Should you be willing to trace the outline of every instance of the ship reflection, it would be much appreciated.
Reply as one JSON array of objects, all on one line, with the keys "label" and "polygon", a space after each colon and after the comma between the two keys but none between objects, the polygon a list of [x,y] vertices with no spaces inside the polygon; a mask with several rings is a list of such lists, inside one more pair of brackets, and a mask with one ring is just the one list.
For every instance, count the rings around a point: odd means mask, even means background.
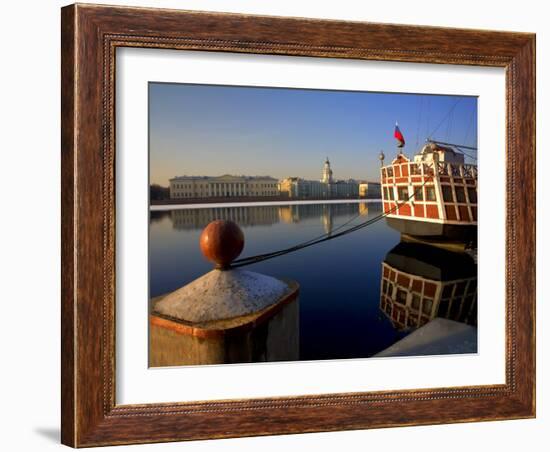
[{"label": "ship reflection", "polygon": [[477,326],[477,265],[469,254],[453,252],[427,245],[402,241],[387,253],[382,265],[380,300],[380,309],[389,319],[396,330],[413,330],[422,326],[434,318],[439,317]]}]

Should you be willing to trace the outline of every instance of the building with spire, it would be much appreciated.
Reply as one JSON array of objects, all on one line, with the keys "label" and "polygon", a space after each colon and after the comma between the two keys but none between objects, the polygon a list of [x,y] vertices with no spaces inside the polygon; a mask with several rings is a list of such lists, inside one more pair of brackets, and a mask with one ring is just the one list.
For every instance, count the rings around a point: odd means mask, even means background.
[{"label": "building with spire", "polygon": [[333,182],[333,178],[332,176],[333,174],[328,157],[327,156],[324,165],[322,177],[321,182],[327,184],[332,184]]},{"label": "building with spire", "polygon": [[353,179],[345,180],[335,180],[333,177],[333,172],[328,156],[324,163],[321,179],[317,181],[315,180],[308,180],[297,177],[289,177],[284,179],[279,182],[279,190],[282,195],[286,195],[290,198],[300,199],[309,198],[315,199],[332,198],[342,199],[349,198],[358,198],[359,194],[359,183]]}]

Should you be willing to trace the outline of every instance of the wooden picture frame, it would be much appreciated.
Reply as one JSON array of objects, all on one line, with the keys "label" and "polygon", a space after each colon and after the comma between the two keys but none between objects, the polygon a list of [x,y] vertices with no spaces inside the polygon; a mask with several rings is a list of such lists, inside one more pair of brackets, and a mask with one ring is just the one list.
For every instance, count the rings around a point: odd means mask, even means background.
[{"label": "wooden picture frame", "polygon": [[[75,447],[203,439],[508,419],[535,417],[535,34],[272,17],[76,4],[62,8],[62,417],[62,443]],[[506,383],[498,385],[317,395],[312,396],[135,405],[115,405],[115,163],[115,51],[119,46],[303,56],[502,67],[506,69],[506,188]]]}]

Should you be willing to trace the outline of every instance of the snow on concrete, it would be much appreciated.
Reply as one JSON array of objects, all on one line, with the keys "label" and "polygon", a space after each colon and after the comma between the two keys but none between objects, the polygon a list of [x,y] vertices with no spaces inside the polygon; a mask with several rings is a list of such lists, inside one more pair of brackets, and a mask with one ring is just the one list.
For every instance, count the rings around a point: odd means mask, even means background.
[{"label": "snow on concrete", "polygon": [[169,294],[157,302],[154,308],[156,312],[173,318],[190,322],[204,322],[227,319],[257,312],[279,301],[289,290],[289,286],[282,281],[272,277],[253,272],[237,269],[221,270],[215,269],[190,283]]},{"label": "snow on concrete", "polygon": [[477,353],[477,328],[466,324],[442,318],[436,318],[434,319],[401,340],[374,356],[377,357],[413,356],[451,354]]}]

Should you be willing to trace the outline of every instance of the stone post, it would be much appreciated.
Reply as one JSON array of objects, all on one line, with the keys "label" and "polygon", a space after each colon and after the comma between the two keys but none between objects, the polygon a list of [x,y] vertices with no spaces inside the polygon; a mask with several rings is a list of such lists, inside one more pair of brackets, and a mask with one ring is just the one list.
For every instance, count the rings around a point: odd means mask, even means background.
[{"label": "stone post", "polygon": [[282,280],[258,273],[231,267],[231,262],[237,258],[244,246],[244,236],[238,225],[231,221],[216,220],[207,225],[200,236],[200,248],[205,257],[215,264],[215,269],[171,293],[153,299],[150,317],[150,336],[149,365],[153,367],[187,365],[240,363],[270,361],[290,361],[299,359],[299,318],[298,283],[288,280]]}]

